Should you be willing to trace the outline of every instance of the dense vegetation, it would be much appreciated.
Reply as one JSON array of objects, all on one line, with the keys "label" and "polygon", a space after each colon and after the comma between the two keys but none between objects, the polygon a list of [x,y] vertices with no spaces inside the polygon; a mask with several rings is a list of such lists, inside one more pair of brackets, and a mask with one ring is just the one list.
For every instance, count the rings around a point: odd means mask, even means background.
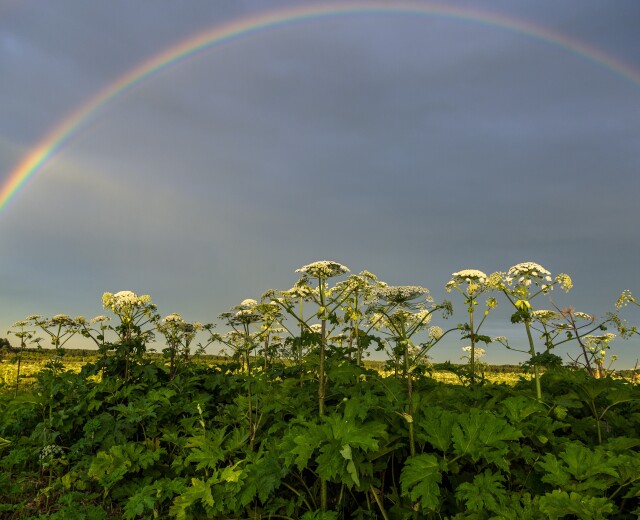
[{"label": "dense vegetation", "polygon": [[[36,315],[16,324],[14,332],[21,341],[20,354],[35,337],[36,327],[48,333],[60,357],[65,343],[73,334],[82,334],[98,346],[98,356],[75,371],[66,370],[60,358],[52,358],[31,384],[0,395],[0,515],[4,518],[104,519],[119,518],[282,518],[323,519],[346,518],[557,519],[637,518],[640,513],[640,391],[637,383],[612,377],[602,363],[610,338],[590,334],[605,325],[566,309],[536,314],[530,301],[556,283],[568,287],[571,281],[562,274],[554,281],[536,264],[520,264],[505,275],[487,277],[478,271],[456,272],[449,289],[461,289],[470,320],[448,331],[430,324],[433,315],[451,313],[450,302],[434,303],[422,287],[387,287],[366,271],[329,287],[328,280],[347,271],[336,262],[318,262],[301,268],[302,277],[290,291],[269,291],[261,302],[246,300],[221,317],[230,330],[219,335],[212,326],[186,323],[177,313],[160,319],[149,297],[127,292],[103,295],[103,303],[119,320],[113,327],[104,316],[91,321],[60,315],[47,320]],[[533,377],[512,385],[490,383],[484,376],[478,344],[493,341],[478,332],[496,301],[490,296],[479,321],[475,315],[481,293],[503,294],[514,307],[513,322],[524,326],[530,339],[528,365]],[[459,386],[433,380],[425,354],[451,331],[458,331],[469,344],[466,365],[445,367],[457,373]],[[195,360],[190,347],[199,330],[209,335],[200,350],[215,340],[224,343],[232,354],[227,361],[209,365]],[[551,350],[569,336],[585,354],[582,363],[563,368]],[[374,347],[390,354],[386,372],[366,368],[362,353]],[[149,356],[146,346],[154,333],[167,340],[162,356]],[[623,335],[637,333],[614,316],[608,317]],[[539,330],[543,351],[538,353],[530,330]],[[589,324],[585,330],[576,325],[577,318]],[[624,301],[636,303],[629,292]]]}]

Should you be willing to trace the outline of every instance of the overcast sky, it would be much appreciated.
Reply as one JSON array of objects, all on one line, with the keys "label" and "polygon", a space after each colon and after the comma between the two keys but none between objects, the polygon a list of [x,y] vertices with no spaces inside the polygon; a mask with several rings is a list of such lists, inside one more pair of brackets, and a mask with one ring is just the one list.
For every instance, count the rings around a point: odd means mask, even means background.
[{"label": "overcast sky", "polygon": [[[0,214],[0,331],[30,314],[101,315],[101,293],[128,290],[151,295],[162,315],[180,311],[187,320],[208,321],[245,298],[257,298],[268,288],[288,289],[296,280],[295,269],[316,260],[335,259],[356,272],[367,269],[389,284],[427,286],[437,301],[449,296],[461,311],[462,302],[443,290],[452,272],[471,267],[490,273],[524,261],[536,261],[552,272],[572,275],[575,289],[567,296],[553,294],[554,302],[601,316],[612,309],[622,289],[639,294],[640,84],[601,64],[530,34],[462,17],[371,12],[310,19],[243,36],[169,67],[103,106],[67,145],[39,171]],[[0,0],[0,179],[6,180],[37,142],[96,93],[148,59],[195,34],[303,1],[113,0],[109,2]],[[640,4],[637,0],[509,1],[488,0],[481,3],[450,1],[446,6],[469,7],[549,29],[640,70]],[[632,366],[640,355],[639,341],[614,342],[620,367]],[[486,324],[486,334],[522,338],[517,328],[499,313]],[[432,351],[435,359],[459,361],[463,343],[456,339]],[[525,361],[499,346],[488,347],[489,363]],[[638,324],[640,312],[625,314]],[[436,323],[446,328],[456,319]]]}]

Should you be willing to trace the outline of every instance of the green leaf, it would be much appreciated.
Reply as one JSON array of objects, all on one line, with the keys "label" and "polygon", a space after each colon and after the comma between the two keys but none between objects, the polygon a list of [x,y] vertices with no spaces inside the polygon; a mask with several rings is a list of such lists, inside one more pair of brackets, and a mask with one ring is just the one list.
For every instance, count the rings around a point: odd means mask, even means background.
[{"label": "green leaf", "polygon": [[338,514],[333,511],[308,511],[300,517],[300,520],[338,520]]},{"label": "green leaf", "polygon": [[93,460],[89,468],[88,473],[89,477],[96,479],[103,488],[105,497],[111,488],[118,482],[124,478],[132,464],[132,462],[126,457],[114,450],[118,446],[114,446],[110,453],[103,452],[99,452]]},{"label": "green leaf", "polygon": [[452,432],[452,437],[455,453],[459,456],[470,456],[474,463],[481,458],[490,463],[494,463],[503,469],[507,470],[509,465],[505,457],[508,450],[507,441],[516,441],[522,436],[520,432],[507,423],[507,421],[488,412],[473,409],[458,416],[458,424],[454,425]]},{"label": "green leaf", "polygon": [[576,443],[566,444],[565,450],[557,458],[552,454],[546,454],[538,466],[546,471],[541,480],[554,486],[562,487],[564,489],[580,492],[590,490],[605,490],[620,477],[617,467],[621,460],[618,456],[599,447],[593,450]]},{"label": "green leaf", "polygon": [[132,520],[148,511],[153,511],[156,501],[154,496],[156,492],[153,486],[146,486],[132,496],[130,497],[125,506],[124,511],[124,520]]},{"label": "green leaf", "polygon": [[446,453],[449,449],[451,445],[451,438],[454,425],[458,414],[441,408],[428,408],[428,417],[420,417],[416,423],[416,436],[419,440],[427,442],[437,449]]},{"label": "green leaf", "polygon": [[352,416],[346,416],[333,415],[326,418],[326,421],[331,428],[332,437],[344,444],[348,444],[353,447],[357,447],[366,451],[371,450],[377,450],[379,446],[379,439],[385,437],[386,434],[384,425],[373,421],[362,423]]},{"label": "green leaf", "polygon": [[284,472],[280,465],[276,454],[271,453],[260,457],[255,462],[247,464],[245,468],[246,477],[243,482],[243,488],[240,499],[242,505],[247,505],[257,496],[263,504],[267,502],[271,493],[277,489],[284,474]]},{"label": "green leaf", "polygon": [[211,493],[211,487],[213,478],[206,482],[194,477],[191,482],[191,486],[183,493],[175,498],[172,506],[169,511],[170,515],[175,516],[177,520],[186,520],[190,518],[187,510],[192,506],[198,502],[210,506],[214,506],[214,500]]},{"label": "green leaf", "polygon": [[550,519],[563,519],[568,515],[575,515],[582,520],[598,520],[606,518],[609,514],[614,512],[614,506],[608,499],[593,497],[586,495],[582,495],[576,492],[567,493],[566,491],[555,490],[551,493],[548,493],[540,498],[540,510],[548,515]]},{"label": "green leaf", "polygon": [[486,511],[496,513],[499,508],[507,499],[507,494],[502,483],[506,480],[500,473],[492,473],[488,468],[484,473],[475,476],[472,483],[464,483],[458,486],[455,493],[457,499],[464,502],[467,510],[482,512]]},{"label": "green leaf", "polygon": [[304,427],[296,428],[283,438],[283,451],[286,465],[289,466],[293,463],[301,470],[306,467],[314,451],[320,447],[327,438],[327,433],[323,430],[322,426],[309,423]]},{"label": "green leaf", "polygon": [[349,444],[345,444],[340,451],[340,453],[347,462],[347,471],[353,480],[355,484],[359,486],[360,482],[358,476],[357,469],[353,461],[351,448]]},{"label": "green leaf", "polygon": [[196,463],[196,469],[201,470],[206,468],[215,469],[220,461],[224,459],[225,453],[221,446],[224,440],[225,430],[222,429],[206,436],[202,435],[189,438],[186,444],[186,448],[190,450],[185,462],[190,463]]},{"label": "green leaf", "polygon": [[522,396],[514,396],[503,400],[500,404],[505,410],[505,417],[513,424],[518,424],[530,416],[541,412],[543,413],[546,411],[544,405],[533,399]]},{"label": "green leaf", "polygon": [[400,474],[400,482],[402,487],[403,495],[409,496],[412,501],[419,500],[423,511],[435,511],[439,507],[440,501],[440,492],[439,485],[442,479],[441,471],[446,469],[446,463],[439,461],[435,455],[429,454],[421,454],[408,458]]}]

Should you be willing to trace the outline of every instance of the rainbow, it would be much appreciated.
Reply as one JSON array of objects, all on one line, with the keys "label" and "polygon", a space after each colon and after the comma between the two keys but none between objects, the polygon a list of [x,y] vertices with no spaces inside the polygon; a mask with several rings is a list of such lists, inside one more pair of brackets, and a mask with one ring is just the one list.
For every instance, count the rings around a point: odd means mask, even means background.
[{"label": "rainbow", "polygon": [[492,13],[428,2],[401,2],[359,1],[334,4],[318,4],[279,9],[237,20],[214,28],[179,42],[130,70],[74,110],[59,123],[38,143],[27,154],[9,175],[0,192],[0,211],[4,209],[17,192],[86,124],[102,107],[144,81],[150,79],[166,68],[215,46],[262,31],[273,30],[288,24],[300,23],[330,17],[363,14],[403,14],[448,17],[488,25],[523,34],[546,42],[590,61],[640,86],[640,72],[611,56],[578,40],[524,21]]}]

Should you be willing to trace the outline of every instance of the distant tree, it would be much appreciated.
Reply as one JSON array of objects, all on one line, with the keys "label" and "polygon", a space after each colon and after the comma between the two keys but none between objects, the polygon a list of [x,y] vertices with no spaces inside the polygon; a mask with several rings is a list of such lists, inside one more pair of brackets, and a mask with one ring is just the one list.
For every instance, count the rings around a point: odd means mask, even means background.
[{"label": "distant tree", "polygon": [[4,359],[5,354],[13,351],[13,350],[10,343],[8,339],[4,338],[0,338],[0,361]]}]

